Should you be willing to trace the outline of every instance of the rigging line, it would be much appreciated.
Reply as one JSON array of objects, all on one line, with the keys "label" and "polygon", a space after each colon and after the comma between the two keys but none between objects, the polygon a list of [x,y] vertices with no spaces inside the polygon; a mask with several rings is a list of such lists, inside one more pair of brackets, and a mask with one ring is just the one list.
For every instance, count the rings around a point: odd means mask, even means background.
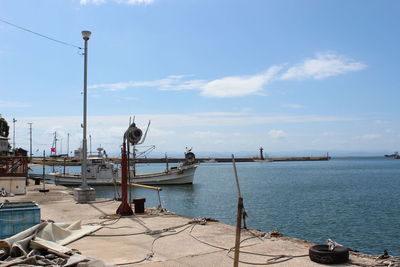
[{"label": "rigging line", "polygon": [[17,28],[31,33],[50,40],[68,46],[80,49],[82,49],[81,47],[58,40],[47,36],[33,31],[23,27],[17,25],[4,20],[0,18],[0,21],[7,24]]}]

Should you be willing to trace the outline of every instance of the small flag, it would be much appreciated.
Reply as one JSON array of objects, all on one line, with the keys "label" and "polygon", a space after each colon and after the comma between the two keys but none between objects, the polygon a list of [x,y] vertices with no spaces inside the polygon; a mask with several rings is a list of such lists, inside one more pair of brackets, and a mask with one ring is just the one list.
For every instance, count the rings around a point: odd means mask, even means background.
[{"label": "small flag", "polygon": [[53,147],[50,149],[52,150],[50,151],[55,153],[56,151],[57,150]]}]

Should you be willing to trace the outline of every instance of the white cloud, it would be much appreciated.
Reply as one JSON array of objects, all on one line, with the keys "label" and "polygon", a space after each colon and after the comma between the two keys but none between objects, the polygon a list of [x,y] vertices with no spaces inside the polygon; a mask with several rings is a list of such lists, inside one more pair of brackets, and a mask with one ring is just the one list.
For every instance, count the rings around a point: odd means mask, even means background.
[{"label": "white cloud", "polygon": [[199,113],[195,113],[192,115],[199,116],[217,117],[228,116],[236,116],[245,115],[248,113],[246,112],[201,112]]},{"label": "white cloud", "polygon": [[[154,2],[154,0],[113,0],[113,2],[115,2],[119,4],[126,4],[130,5],[139,4],[150,4]],[[96,4],[101,4],[106,2],[108,0],[80,0],[80,4],[82,5],[91,4],[91,3]]]},{"label": "white cloud", "polygon": [[80,4],[83,5],[85,5],[91,3],[96,4],[100,4],[105,2],[105,0],[80,0]]},{"label": "white cloud", "polygon": [[161,87],[160,86],[160,90],[171,90],[175,91],[186,90],[193,90],[203,88],[206,83],[206,81],[204,80],[195,80],[183,81],[179,84],[177,80],[176,79],[176,83],[172,84],[167,84]]},{"label": "white cloud", "polygon": [[201,88],[201,95],[209,97],[235,97],[248,95],[260,92],[266,84],[273,80],[278,72],[280,71],[281,67],[277,66],[271,66],[265,73],[257,75],[251,76],[238,76],[226,77],[219,79],[214,80],[207,83]]},{"label": "white cloud", "polygon": [[113,97],[116,99],[116,102],[126,102],[137,101],[138,99],[137,97],[125,96],[117,96]]},{"label": "white cloud", "polygon": [[378,125],[383,124],[388,124],[391,122],[387,120],[376,120],[374,121],[376,125],[377,123]]},{"label": "white cloud", "polygon": [[287,137],[288,136],[287,133],[282,130],[277,130],[273,129],[268,132],[268,134],[271,138],[278,139],[282,139]]},{"label": "white cloud", "polygon": [[381,139],[382,136],[378,134],[366,134],[359,136],[355,137],[355,139],[359,140],[363,140],[367,141],[370,140],[374,140]]},{"label": "white cloud", "polygon": [[192,136],[195,138],[207,138],[219,136],[221,135],[220,133],[209,131],[197,131],[192,134]]},{"label": "white cloud", "polygon": [[[302,63],[289,67],[285,71],[283,66],[275,65],[267,69],[264,73],[246,76],[242,75],[222,77],[213,80],[191,79],[187,79],[188,76],[182,75],[171,75],[161,79],[149,81],[135,81],[100,84],[95,84],[88,87],[92,89],[101,89],[107,91],[118,91],[138,87],[151,87],[166,91],[198,90],[202,96],[207,97],[221,98],[232,97],[240,97],[250,95],[255,95],[266,96],[264,89],[266,85],[283,80],[321,79],[342,74],[349,72],[362,70],[367,66],[363,63],[332,53],[317,53],[315,58],[306,59]],[[285,104],[283,107],[297,109],[304,107],[297,104]],[[91,0],[95,2],[101,0]]]},{"label": "white cloud", "polygon": [[9,108],[15,108],[30,107],[31,105],[25,103],[17,102],[12,102],[0,101],[0,107]]},{"label": "white cloud", "polygon": [[180,75],[170,75],[165,78],[157,80],[149,81],[135,81],[123,82],[103,84],[95,84],[88,87],[91,89],[102,89],[106,91],[119,91],[124,90],[131,87],[156,87],[162,90],[186,90],[191,89],[195,86],[186,82],[182,83],[180,80],[186,76]]},{"label": "white cloud", "polygon": [[321,135],[325,137],[332,137],[340,135],[339,134],[335,132],[323,132]]},{"label": "white cloud", "polygon": [[[306,116],[278,116],[269,114],[249,113],[219,112],[211,113],[167,114],[135,114],[137,124],[142,130],[146,129],[148,119],[152,121],[145,144],[157,146],[157,150],[164,151],[179,151],[186,146],[195,146],[212,150],[237,148],[239,143],[243,149],[248,148],[250,142],[260,142],[253,138],[244,138],[248,133],[244,134],[237,130],[242,127],[249,128],[249,126],[266,125],[273,129],[274,124],[322,123],[335,121],[351,121],[359,119],[352,117]],[[65,153],[67,134],[70,133],[70,150],[78,148],[82,139],[81,116],[67,116],[63,117],[19,117],[16,127],[17,146],[29,148],[28,122],[33,122],[33,150],[47,151],[51,146],[54,132],[57,131],[58,137],[63,139],[63,149]],[[92,137],[92,147],[95,148],[101,144],[109,153],[118,153],[122,140],[122,136],[128,125],[130,115],[116,115],[112,116],[88,116],[88,132]],[[267,133],[271,140],[278,140],[288,136],[283,130],[275,129]],[[212,146],[216,141],[221,147]],[[230,131],[222,127],[229,127],[234,130]],[[218,141],[223,141],[226,146]],[[6,118],[9,122],[11,119]]]},{"label": "white cloud", "polygon": [[354,71],[358,71],[366,68],[366,64],[332,53],[317,53],[316,58],[307,59],[302,63],[289,68],[286,72],[282,74],[281,79],[284,80],[290,80],[295,79],[299,80],[306,79],[323,79],[329,77]]},{"label": "white cloud", "polygon": [[150,135],[159,137],[160,136],[170,136],[175,134],[175,131],[171,130],[169,130],[161,129],[157,127],[154,127],[150,126],[148,134]]},{"label": "white cloud", "polygon": [[159,80],[147,81],[135,81],[101,84],[95,84],[88,87],[91,89],[102,89],[106,91],[117,91],[124,90],[131,87],[154,87],[160,90],[170,91],[191,90],[197,90],[201,91],[201,95],[208,97],[236,97],[259,93],[260,93],[264,86],[274,79],[277,73],[281,68],[277,66],[273,66],[264,73],[251,76],[231,76],[209,81],[201,80],[182,80],[187,76],[181,75],[171,75]]},{"label": "white cloud", "polygon": [[150,4],[154,2],[154,0],[116,0],[116,2],[126,4]]},{"label": "white cloud", "polygon": [[281,106],[281,107],[286,108],[296,109],[300,109],[304,108],[304,106],[299,104],[284,104],[282,105]]}]

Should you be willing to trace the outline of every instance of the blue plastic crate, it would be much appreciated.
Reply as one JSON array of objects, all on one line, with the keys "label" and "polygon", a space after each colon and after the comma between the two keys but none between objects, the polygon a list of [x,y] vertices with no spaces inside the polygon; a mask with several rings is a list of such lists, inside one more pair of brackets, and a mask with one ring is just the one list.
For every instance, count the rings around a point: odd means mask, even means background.
[{"label": "blue plastic crate", "polygon": [[35,202],[6,202],[4,203],[0,203],[0,240],[14,235],[33,226],[41,222],[40,209]]}]

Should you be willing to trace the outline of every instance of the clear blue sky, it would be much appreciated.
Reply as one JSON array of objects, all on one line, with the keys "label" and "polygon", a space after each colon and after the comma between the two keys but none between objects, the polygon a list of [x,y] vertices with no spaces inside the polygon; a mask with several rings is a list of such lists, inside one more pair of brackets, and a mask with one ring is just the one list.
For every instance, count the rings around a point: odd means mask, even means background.
[{"label": "clear blue sky", "polygon": [[[268,154],[291,153],[309,153],[317,151],[375,153],[400,151],[399,99],[400,41],[398,30],[400,26],[400,1],[382,1],[242,0],[66,0],[62,1],[0,0],[0,18],[31,30],[77,46],[84,46],[80,30],[89,30],[93,32],[89,44],[89,92],[88,125],[94,147],[102,144],[109,152],[118,152],[123,133],[129,121],[129,116],[136,116],[136,123],[144,128],[148,120],[152,120],[147,143],[156,145],[158,152],[182,152],[186,146],[193,146],[196,152],[226,152],[255,151],[262,145]],[[0,114],[10,122],[16,117],[16,145],[29,148],[28,121],[33,123],[34,150],[50,149],[54,130],[62,139],[65,153],[67,133],[71,133],[70,150],[78,147],[81,136],[83,72],[83,57],[78,49],[45,39],[0,22]]]}]

